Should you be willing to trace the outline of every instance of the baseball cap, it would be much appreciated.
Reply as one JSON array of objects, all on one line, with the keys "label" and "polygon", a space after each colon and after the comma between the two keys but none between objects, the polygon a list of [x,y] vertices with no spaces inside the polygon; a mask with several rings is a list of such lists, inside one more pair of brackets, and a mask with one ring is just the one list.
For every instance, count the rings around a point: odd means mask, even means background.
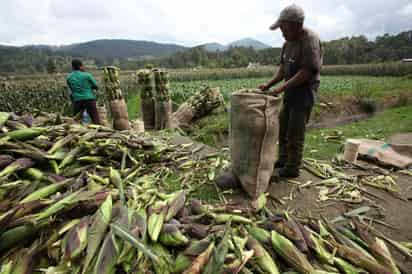
[{"label": "baseball cap", "polygon": [[283,21],[285,21],[303,23],[305,17],[304,12],[302,8],[294,4],[293,4],[289,6],[288,6],[282,10],[276,22],[270,26],[270,30],[274,30],[278,29]]}]

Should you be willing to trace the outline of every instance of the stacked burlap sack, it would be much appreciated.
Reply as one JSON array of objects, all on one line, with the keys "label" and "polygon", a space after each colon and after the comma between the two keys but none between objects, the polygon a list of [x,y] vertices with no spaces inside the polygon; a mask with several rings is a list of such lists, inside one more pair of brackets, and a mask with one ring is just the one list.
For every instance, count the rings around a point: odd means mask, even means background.
[{"label": "stacked burlap sack", "polygon": [[113,120],[113,128],[117,130],[126,130],[130,129],[130,125],[128,117],[127,105],[123,97],[122,92],[120,88],[119,71],[117,67],[112,66],[104,67],[104,79],[106,94],[106,96],[109,101],[110,108],[111,112],[111,116]]},{"label": "stacked burlap sack", "polygon": [[172,127],[172,102],[170,96],[170,87],[168,73],[167,71],[156,69],[151,70],[145,69],[137,72],[138,82],[140,88],[141,106],[142,117],[144,124],[145,130],[160,130]]}]

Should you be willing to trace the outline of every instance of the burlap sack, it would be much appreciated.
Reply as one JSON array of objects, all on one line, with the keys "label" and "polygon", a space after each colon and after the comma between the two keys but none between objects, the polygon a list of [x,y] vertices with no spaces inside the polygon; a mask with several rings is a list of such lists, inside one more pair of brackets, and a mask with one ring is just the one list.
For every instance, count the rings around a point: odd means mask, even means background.
[{"label": "burlap sack", "polygon": [[100,120],[101,125],[106,126],[106,127],[109,126],[108,118],[107,113],[106,107],[103,105],[101,105],[97,107]]},{"label": "burlap sack", "polygon": [[173,117],[178,124],[181,125],[187,125],[193,120],[194,116],[194,114],[191,105],[186,102],[179,106],[179,107],[176,112],[173,113]]},{"label": "burlap sack", "polygon": [[119,100],[116,100],[110,101],[110,106],[112,115],[113,123],[113,128],[117,130],[126,130],[130,129],[130,126],[128,118],[127,106],[123,98]]},{"label": "burlap sack", "polygon": [[155,128],[156,130],[160,130],[168,128],[171,128],[172,124],[172,104],[171,100],[167,100],[169,101],[156,101],[155,104]]},{"label": "burlap sack", "polygon": [[392,166],[403,169],[407,168],[412,166],[412,145],[403,145],[386,143],[381,141],[365,139],[354,139],[360,143],[359,150],[359,154],[362,158],[371,159],[381,164],[385,165]]},{"label": "burlap sack", "polygon": [[267,190],[272,173],[276,156],[275,149],[278,137],[278,119],[281,103],[281,99],[276,97],[256,93],[246,90],[241,90],[231,94],[230,131],[230,143],[232,167],[232,172],[236,175],[245,191],[254,199]]},{"label": "burlap sack", "polygon": [[113,120],[113,128],[117,130],[129,130],[130,128],[130,123],[128,119],[121,118],[119,119]]},{"label": "burlap sack", "polygon": [[155,102],[153,98],[141,98],[141,107],[142,117],[144,124],[144,128],[147,130],[151,130],[155,128]]}]

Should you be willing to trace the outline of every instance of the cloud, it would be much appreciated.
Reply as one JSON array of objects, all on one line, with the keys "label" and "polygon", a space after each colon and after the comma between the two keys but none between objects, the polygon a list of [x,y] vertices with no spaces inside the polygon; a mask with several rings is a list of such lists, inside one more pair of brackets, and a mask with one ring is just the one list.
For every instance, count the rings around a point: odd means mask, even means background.
[{"label": "cloud", "polygon": [[25,44],[65,44],[104,38],[119,38],[178,43],[190,46],[213,41],[225,43],[246,37],[256,38],[271,45],[280,45],[283,41],[279,31],[273,32],[268,30],[269,25],[275,21],[281,9],[294,2],[305,9],[307,19],[305,24],[319,33],[323,41],[349,36],[363,34],[372,39],[387,32],[394,33],[412,29],[412,3],[408,0],[376,0],[372,2],[364,0],[297,0],[293,1],[283,0],[276,1],[262,0],[214,0],[204,1],[182,0],[120,0],[116,1],[96,0],[38,0],[34,1],[18,0],[2,0],[2,8],[0,12],[0,43],[20,45]]}]

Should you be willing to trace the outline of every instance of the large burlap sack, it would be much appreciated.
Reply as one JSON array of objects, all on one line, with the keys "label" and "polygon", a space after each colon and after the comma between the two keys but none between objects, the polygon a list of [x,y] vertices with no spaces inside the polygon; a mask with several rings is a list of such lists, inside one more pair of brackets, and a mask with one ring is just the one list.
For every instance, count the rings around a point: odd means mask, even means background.
[{"label": "large burlap sack", "polygon": [[179,106],[179,107],[176,112],[173,113],[173,117],[177,122],[180,125],[187,125],[192,121],[194,117],[194,112],[193,114],[192,106],[188,103],[186,102]]},{"label": "large burlap sack", "polygon": [[144,128],[147,130],[151,130],[155,128],[155,100],[152,98],[141,98],[141,107],[142,117],[144,124]]},{"label": "large burlap sack", "polygon": [[123,98],[118,100],[114,100],[110,101],[110,104],[113,122],[113,128],[117,130],[126,130],[130,129],[130,124],[128,118],[127,106]]},{"label": "large burlap sack", "polygon": [[276,158],[275,151],[278,135],[278,119],[281,103],[281,98],[265,95],[255,90],[241,90],[231,94],[230,129],[230,144],[232,167],[232,172],[239,180],[244,190],[254,199],[267,190],[271,176],[272,176],[274,163]]},{"label": "large burlap sack", "polygon": [[155,104],[155,128],[156,130],[160,130],[168,128],[171,128],[172,124],[172,104],[171,100],[167,100],[169,101],[156,101]]}]

